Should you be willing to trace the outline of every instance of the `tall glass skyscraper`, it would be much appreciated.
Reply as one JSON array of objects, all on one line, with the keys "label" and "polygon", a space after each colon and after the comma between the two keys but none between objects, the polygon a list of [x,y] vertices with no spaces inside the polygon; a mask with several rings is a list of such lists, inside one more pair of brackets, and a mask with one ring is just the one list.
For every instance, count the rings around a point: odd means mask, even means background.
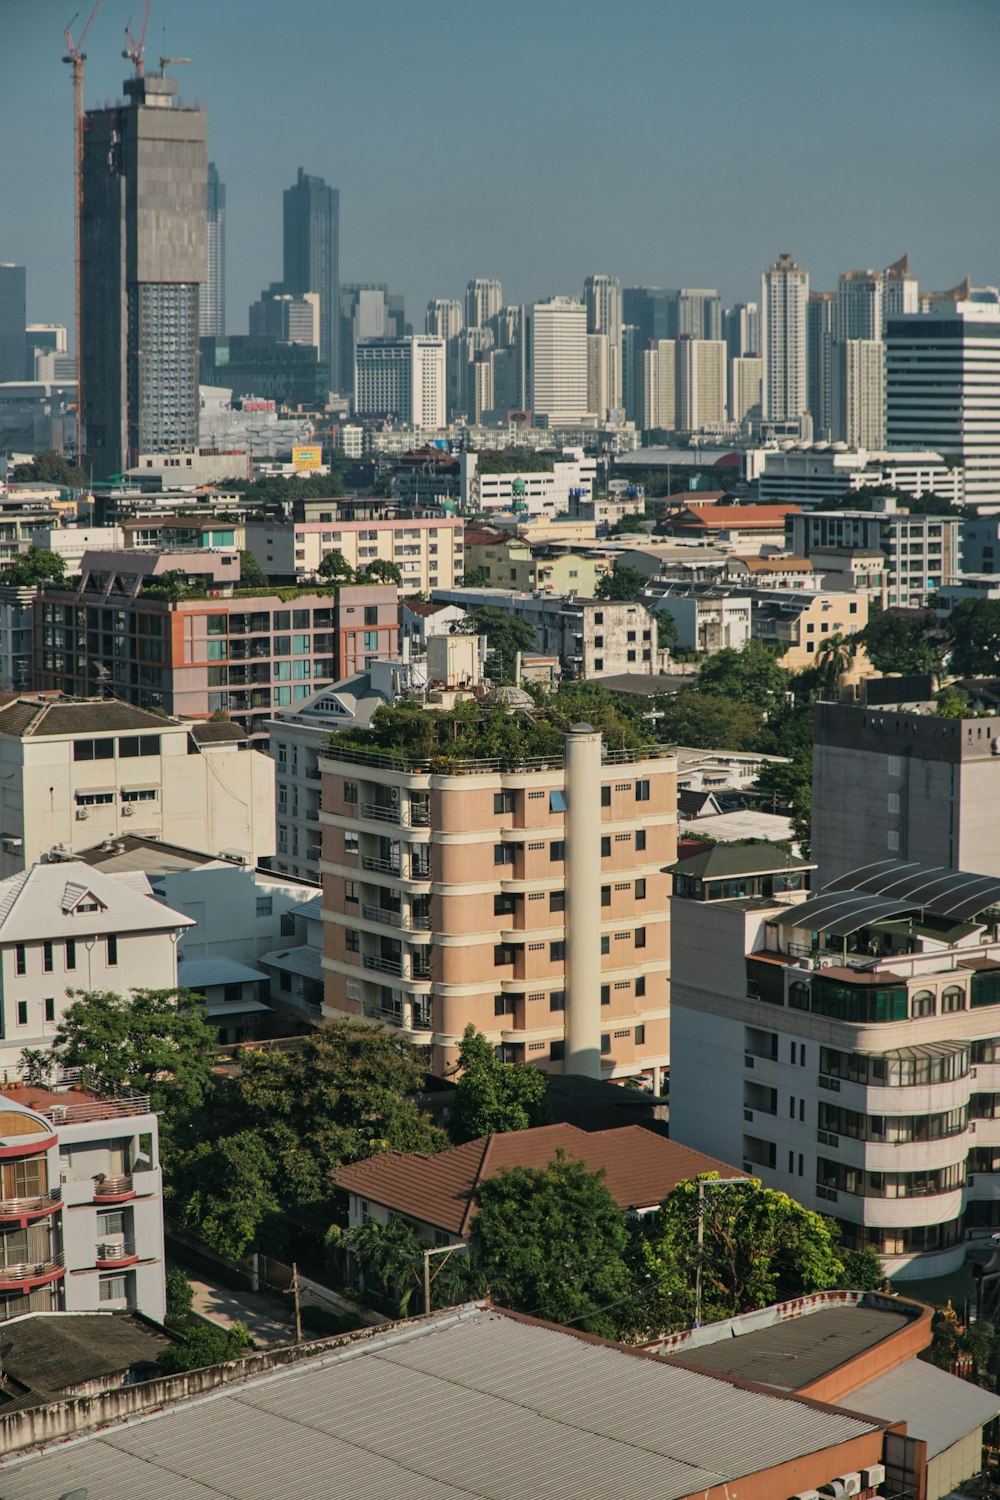
[{"label": "tall glass skyscraper", "polygon": [[205,263],[207,180],[206,117],[202,108],[183,106],[176,99],[178,82],[160,73],[125,80],[125,104],[89,111],[84,135],[81,284],[83,403],[86,457],[95,478],[102,479],[137,463],[138,456],[196,449],[199,424],[199,306]]},{"label": "tall glass skyscraper", "polygon": [[7,263],[0,263],[0,382],[19,381],[25,377],[26,285],[25,267]]},{"label": "tall glass skyscraper", "polygon": [[211,161],[208,165],[207,188],[206,236],[205,242],[206,260],[205,277],[200,306],[200,332],[203,337],[225,337],[225,217],[226,189],[219,177],[215,163]]},{"label": "tall glass skyscraper", "polygon": [[339,254],[339,190],[329,187],[322,178],[308,175],[299,167],[296,183],[284,192],[283,282],[285,293],[297,296],[312,292],[319,295],[320,323],[320,361],[328,365],[333,380],[340,368]]}]

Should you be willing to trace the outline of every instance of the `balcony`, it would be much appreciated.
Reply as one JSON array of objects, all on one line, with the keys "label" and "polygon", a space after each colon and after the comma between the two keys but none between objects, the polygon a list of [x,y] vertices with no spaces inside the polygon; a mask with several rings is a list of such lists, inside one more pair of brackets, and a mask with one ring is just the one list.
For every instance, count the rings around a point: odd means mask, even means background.
[{"label": "balcony", "polygon": [[412,827],[425,827],[429,826],[430,820],[430,810],[428,805],[420,803],[411,802],[410,809],[410,822]]},{"label": "balcony", "polygon": [[95,1250],[95,1266],[100,1269],[114,1268],[135,1263],[139,1258],[137,1249],[134,1241],[126,1239],[121,1241],[97,1243]]},{"label": "balcony", "polygon": [[141,1094],[73,1102],[76,1097],[71,1093],[67,1093],[67,1103],[40,1108],[36,1111],[55,1124],[69,1124],[126,1117],[151,1113],[149,1096]]},{"label": "balcony", "polygon": [[380,906],[362,905],[362,915],[365,920],[388,925],[397,928],[401,928],[407,925],[407,917],[400,911]]},{"label": "balcony", "polygon": [[25,1293],[34,1288],[53,1282],[65,1275],[64,1256],[60,1253],[35,1262],[0,1265],[0,1289],[7,1293],[18,1290]]},{"label": "balcony", "polygon": [[95,1183],[94,1203],[115,1203],[125,1201],[137,1196],[132,1175],[120,1175],[107,1177]]},{"label": "balcony", "polygon": [[376,803],[361,803],[360,812],[363,819],[395,824],[401,824],[401,812],[398,804],[389,806]]},{"label": "balcony", "polygon": [[389,860],[371,856],[362,856],[361,864],[362,869],[401,877],[402,869],[400,860]]},{"label": "balcony", "polygon": [[402,959],[390,958],[371,955],[363,955],[363,965],[365,969],[400,977],[402,977],[403,969]]},{"label": "balcony", "polygon": [[61,1204],[61,1191],[57,1188],[49,1192],[32,1197],[25,1197],[0,1200],[0,1224],[24,1223],[54,1212]]}]

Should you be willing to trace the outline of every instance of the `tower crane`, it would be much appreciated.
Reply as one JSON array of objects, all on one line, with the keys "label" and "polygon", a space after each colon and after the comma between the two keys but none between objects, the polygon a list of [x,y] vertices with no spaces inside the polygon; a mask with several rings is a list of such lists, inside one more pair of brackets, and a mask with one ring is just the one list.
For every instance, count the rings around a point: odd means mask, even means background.
[{"label": "tower crane", "polygon": [[145,5],[142,24],[137,40],[132,32],[130,20],[125,29],[126,45],[122,53],[122,57],[134,64],[134,76],[138,78],[143,76],[143,57],[144,43],[150,10],[151,0],[145,0]]},{"label": "tower crane", "polygon": [[78,41],[74,43],[71,30],[81,11],[76,13],[64,31],[67,52],[63,59],[64,63],[71,65],[74,91],[75,199],[75,308],[77,365],[76,420],[76,460],[78,465],[82,463],[83,455],[82,431],[83,387],[82,325],[81,310],[81,268],[82,250],[81,241],[83,142],[83,91],[85,54],[83,46],[102,0],[95,0],[92,9]]}]

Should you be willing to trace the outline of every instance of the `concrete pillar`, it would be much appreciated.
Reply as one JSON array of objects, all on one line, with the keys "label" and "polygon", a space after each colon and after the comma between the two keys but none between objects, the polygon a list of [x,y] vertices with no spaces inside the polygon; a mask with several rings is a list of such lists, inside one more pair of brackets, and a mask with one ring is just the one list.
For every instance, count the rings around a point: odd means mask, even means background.
[{"label": "concrete pillar", "polygon": [[587,723],[572,725],[566,734],[565,782],[566,811],[565,912],[566,953],[565,1072],[601,1078],[601,1031],[601,807],[602,735]]}]

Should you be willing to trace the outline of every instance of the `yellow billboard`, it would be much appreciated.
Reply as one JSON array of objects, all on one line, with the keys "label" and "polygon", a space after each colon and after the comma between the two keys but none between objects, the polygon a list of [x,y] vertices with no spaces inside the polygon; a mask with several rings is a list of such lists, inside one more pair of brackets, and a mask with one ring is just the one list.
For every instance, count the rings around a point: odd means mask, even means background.
[{"label": "yellow billboard", "polygon": [[322,450],[320,445],[301,445],[292,447],[292,460],[295,470],[315,470],[320,468],[322,464]]}]

